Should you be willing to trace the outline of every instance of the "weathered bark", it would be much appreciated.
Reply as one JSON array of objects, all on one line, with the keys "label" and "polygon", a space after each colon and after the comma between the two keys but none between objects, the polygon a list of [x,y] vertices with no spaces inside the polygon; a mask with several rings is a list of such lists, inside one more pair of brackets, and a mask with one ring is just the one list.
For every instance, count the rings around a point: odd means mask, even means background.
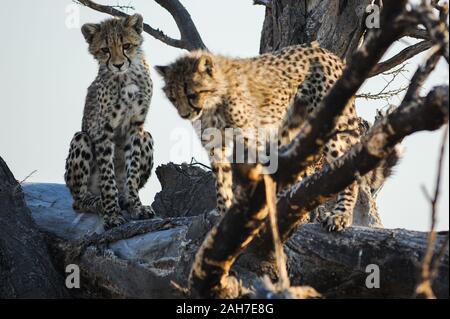
[{"label": "weathered bark", "polygon": [[198,169],[187,164],[177,165],[170,163],[166,165],[160,166],[156,169],[156,174],[161,183],[162,191],[156,194],[152,207],[157,212],[159,217],[190,216],[197,215],[209,212],[216,207],[217,199],[215,191],[215,185],[212,172],[208,170]]},{"label": "weathered bark", "polygon": [[[289,258],[288,264],[292,285],[306,284],[312,286],[329,298],[383,298],[413,298],[415,287],[420,280],[420,266],[426,250],[427,242],[427,233],[411,231],[400,229],[383,229],[359,227],[353,227],[338,234],[330,234],[320,229],[318,225],[303,225],[284,246]],[[439,269],[439,279],[434,282],[433,289],[439,298],[449,298],[449,261],[448,248]],[[371,289],[366,287],[366,278],[371,272],[366,272],[367,265],[375,265],[379,267],[380,281],[380,287]],[[436,252],[443,243],[448,232],[440,232],[437,239]]]},{"label": "weathered bark", "polygon": [[57,273],[53,265],[46,245],[32,218],[29,210],[25,204],[21,187],[1,157],[0,158],[0,299],[5,298],[63,298],[69,296],[65,290],[63,278]]},{"label": "weathered bark", "polygon": [[366,16],[365,9],[372,2],[368,0],[332,1],[325,1],[309,0],[305,1],[291,0],[273,0],[270,7],[266,7],[266,15],[261,36],[260,53],[277,50],[290,45],[306,43],[317,41],[324,47],[342,58],[350,58],[360,43],[361,38],[365,31],[364,21]]},{"label": "weathered bark", "polygon": [[164,8],[171,14],[175,21],[180,32],[181,41],[185,42],[185,49],[190,51],[198,49],[205,49],[206,47],[202,40],[202,39],[189,13],[179,0],[155,0],[158,4]]},{"label": "weathered bark", "polygon": [[[348,62],[352,58],[352,54],[361,44],[367,30],[365,25],[366,19],[371,10],[366,11],[367,7],[373,2],[369,0],[327,1],[307,0],[303,1],[291,0],[272,0],[266,8],[266,14],[261,34],[260,51],[262,53],[277,50],[287,46],[317,41],[323,47],[329,50]],[[409,28],[397,37],[410,37],[427,40],[406,48],[388,60],[380,63],[371,73],[371,77],[387,71],[405,62],[416,55],[431,48],[430,34],[423,30]]]}]

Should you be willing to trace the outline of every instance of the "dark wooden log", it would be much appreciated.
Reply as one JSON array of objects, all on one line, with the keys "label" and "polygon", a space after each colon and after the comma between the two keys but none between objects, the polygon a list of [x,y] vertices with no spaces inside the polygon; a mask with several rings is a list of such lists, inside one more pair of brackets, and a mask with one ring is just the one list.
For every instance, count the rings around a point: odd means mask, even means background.
[{"label": "dark wooden log", "polygon": [[[293,285],[306,284],[312,286],[325,296],[329,298],[413,298],[416,284],[420,283],[420,265],[425,254],[427,243],[427,233],[400,229],[386,229],[359,227],[354,227],[347,229],[340,233],[328,233],[321,229],[319,225],[301,225],[301,227],[286,244],[285,249],[289,258],[289,271]],[[433,285],[433,289],[438,298],[449,298],[449,253],[448,246],[439,269],[439,274]],[[365,270],[370,265],[379,266],[380,282],[379,288],[367,288],[366,279],[370,273]],[[438,232],[435,253],[439,250],[448,232]]]},{"label": "dark wooden log", "polygon": [[1,157],[0,158],[0,298],[63,298],[68,296],[64,284],[64,280],[56,271],[52,263],[46,244],[31,217],[31,213],[25,204],[21,187]]}]

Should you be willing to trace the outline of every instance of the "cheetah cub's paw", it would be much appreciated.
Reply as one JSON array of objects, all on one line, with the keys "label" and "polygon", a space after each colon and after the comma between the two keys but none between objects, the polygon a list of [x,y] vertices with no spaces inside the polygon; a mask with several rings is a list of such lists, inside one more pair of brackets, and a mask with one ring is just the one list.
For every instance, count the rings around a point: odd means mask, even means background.
[{"label": "cheetah cub's paw", "polygon": [[337,213],[325,212],[327,213],[320,214],[320,216],[319,220],[324,228],[329,232],[336,231],[341,231],[350,226],[352,222],[352,218],[351,214],[347,213]]},{"label": "cheetah cub's paw", "polygon": [[129,210],[131,217],[134,220],[150,219],[154,217],[155,217],[155,213],[151,206],[142,205],[135,208]]},{"label": "cheetah cub's paw", "polygon": [[127,221],[120,213],[113,213],[115,214],[107,215],[103,215],[104,222],[104,226],[105,230],[107,230],[115,227],[120,226],[128,222]]}]

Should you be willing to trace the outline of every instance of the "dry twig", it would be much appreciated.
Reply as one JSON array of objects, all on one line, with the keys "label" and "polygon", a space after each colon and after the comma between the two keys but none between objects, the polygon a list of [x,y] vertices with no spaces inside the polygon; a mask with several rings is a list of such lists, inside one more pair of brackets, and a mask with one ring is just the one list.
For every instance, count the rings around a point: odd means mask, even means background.
[{"label": "dry twig", "polygon": [[[167,35],[162,31],[152,27],[148,24],[144,23],[144,31],[158,40],[170,46],[187,50],[204,49],[206,48],[188,12],[182,4],[177,0],[154,0],[160,5],[166,9],[173,17],[180,31],[180,39],[175,39]],[[97,11],[117,17],[125,17],[129,15],[118,9],[121,6],[102,5],[90,0],[76,0],[76,2]]]},{"label": "dry twig", "polygon": [[437,255],[433,262],[433,254],[435,246],[436,237],[437,207],[439,201],[441,180],[443,173],[443,168],[445,153],[449,129],[448,131],[449,126],[447,125],[444,131],[439,156],[437,174],[434,193],[433,197],[431,197],[423,186],[423,190],[431,205],[431,224],[428,239],[428,243],[425,255],[422,262],[421,273],[421,282],[417,287],[415,293],[418,296],[422,296],[428,299],[434,299],[436,298],[432,288],[433,279],[436,277],[441,259],[444,254],[448,244],[449,239],[448,234]]}]

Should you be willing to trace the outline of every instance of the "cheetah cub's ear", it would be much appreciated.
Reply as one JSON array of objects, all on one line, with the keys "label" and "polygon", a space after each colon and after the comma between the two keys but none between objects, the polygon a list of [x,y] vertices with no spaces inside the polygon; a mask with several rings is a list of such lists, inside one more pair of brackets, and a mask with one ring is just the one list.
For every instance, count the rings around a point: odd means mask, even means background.
[{"label": "cheetah cub's ear", "polygon": [[199,73],[207,73],[208,75],[212,77],[214,72],[214,63],[212,57],[208,55],[203,55],[198,59],[197,64],[197,69]]},{"label": "cheetah cub's ear", "polygon": [[83,35],[88,44],[91,44],[95,34],[99,31],[100,27],[98,24],[88,23],[86,24],[84,24],[81,29]]},{"label": "cheetah cub's ear", "polygon": [[125,18],[125,26],[128,27],[132,28],[139,34],[141,34],[143,30],[143,19],[142,15],[138,14],[134,14]]},{"label": "cheetah cub's ear", "polygon": [[169,67],[167,66],[156,66],[154,67],[158,74],[161,75],[164,79],[167,75]]}]

